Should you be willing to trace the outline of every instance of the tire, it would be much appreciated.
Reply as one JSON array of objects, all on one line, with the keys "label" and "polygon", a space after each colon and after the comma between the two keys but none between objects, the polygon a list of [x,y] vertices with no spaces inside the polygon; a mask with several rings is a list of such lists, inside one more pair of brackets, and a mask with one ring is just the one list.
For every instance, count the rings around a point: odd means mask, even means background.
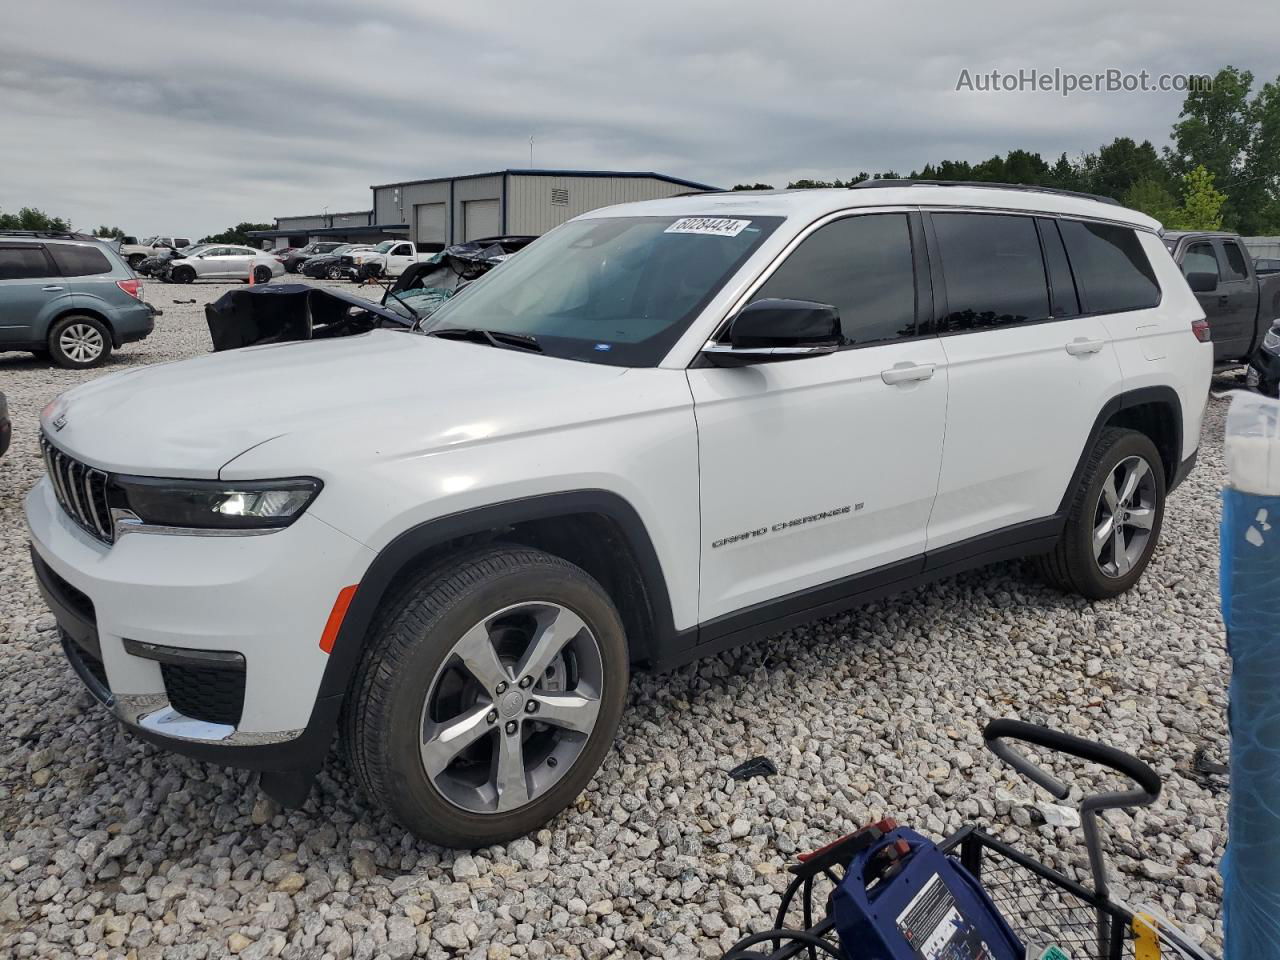
[{"label": "tire", "polygon": [[71,314],[58,319],[51,327],[48,335],[49,353],[54,363],[61,367],[69,369],[87,369],[101,365],[111,355],[112,345],[110,333],[106,325],[96,318],[85,314]]},{"label": "tire", "polygon": [[[1153,441],[1135,430],[1106,427],[1090,453],[1069,510],[1065,528],[1053,551],[1037,559],[1044,578],[1061,590],[1095,600],[1112,598],[1130,589],[1141,576],[1157,546],[1162,525],[1166,488],[1165,470]],[[1106,527],[1114,494],[1123,497],[1131,468],[1139,474],[1132,496],[1117,503],[1127,520],[1121,524],[1121,543],[1107,530],[1115,531],[1114,520]],[[1099,550],[1095,550],[1095,533],[1102,532]]]},{"label": "tire", "polygon": [[130,268],[136,272],[139,265],[146,259],[144,255],[138,254],[132,254],[127,258],[127,262]]},{"label": "tire", "polygon": [[[600,585],[581,569],[557,557],[530,548],[494,546],[463,555],[420,575],[383,604],[370,630],[370,640],[347,699],[343,735],[354,773],[367,795],[416,835],[434,844],[469,849],[505,842],[541,827],[567,806],[588,784],[611,745],[625,701],[629,670],[627,640],[618,612]],[[537,682],[517,676],[519,661],[557,631],[546,623],[565,629],[559,653],[538,658]],[[459,721],[468,724],[470,745],[457,751],[437,732]],[[561,710],[581,722],[581,732],[544,719]],[[512,760],[519,772],[499,788],[502,760]],[[436,771],[428,773],[426,758],[434,745]],[[459,651],[479,667],[465,667]],[[559,706],[552,704],[559,683]]]},{"label": "tire", "polygon": [[344,273],[342,268],[334,266],[329,268],[327,272],[327,278],[332,281],[339,281],[343,279]]},{"label": "tire", "polygon": [[253,268],[253,278],[255,284],[265,284],[270,282],[272,278],[272,272],[270,267],[263,265],[258,265]]},{"label": "tire", "polygon": [[195,270],[189,266],[179,266],[171,269],[169,273],[169,281],[181,284],[189,284],[194,282],[196,278]]}]

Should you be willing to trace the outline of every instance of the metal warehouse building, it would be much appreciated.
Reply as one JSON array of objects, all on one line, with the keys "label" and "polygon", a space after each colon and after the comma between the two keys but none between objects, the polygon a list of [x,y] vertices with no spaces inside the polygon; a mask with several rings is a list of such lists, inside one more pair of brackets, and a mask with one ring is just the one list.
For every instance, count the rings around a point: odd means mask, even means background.
[{"label": "metal warehouse building", "polygon": [[270,241],[275,248],[303,246],[313,240],[327,240],[361,242],[375,242],[385,239],[406,236],[405,226],[399,222],[388,225],[376,224],[371,210],[341,213],[330,213],[275,218],[275,229],[248,233],[251,238]]},{"label": "metal warehouse building", "polygon": [[451,244],[501,234],[540,235],[579,214],[608,205],[719,189],[705,184],[651,172],[509,169],[488,173],[374,185],[372,220],[381,225],[407,225],[410,238],[418,242]]}]

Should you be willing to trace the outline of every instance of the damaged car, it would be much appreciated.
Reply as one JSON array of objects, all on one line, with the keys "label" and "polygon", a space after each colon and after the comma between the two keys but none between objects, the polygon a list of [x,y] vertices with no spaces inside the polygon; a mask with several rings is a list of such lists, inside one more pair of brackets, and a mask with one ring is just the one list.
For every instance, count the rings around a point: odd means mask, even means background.
[{"label": "damaged car", "polygon": [[507,236],[453,245],[426,261],[411,265],[384,294],[379,304],[339,290],[294,284],[232,290],[204,309],[215,352],[263,344],[354,335],[378,328],[412,331],[447,300],[536,239],[528,236]]}]

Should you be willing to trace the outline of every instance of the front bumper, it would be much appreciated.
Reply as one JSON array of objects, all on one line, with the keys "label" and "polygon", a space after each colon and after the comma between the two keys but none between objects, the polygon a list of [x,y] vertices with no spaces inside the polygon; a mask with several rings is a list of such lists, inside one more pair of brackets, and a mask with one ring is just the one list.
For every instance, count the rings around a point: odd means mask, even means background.
[{"label": "front bumper", "polygon": [[60,509],[47,478],[37,483],[25,500],[33,563],[40,589],[59,626],[65,654],[92,694],[138,736],[176,752],[225,765],[268,771],[315,770],[328,748],[343,696],[319,696],[328,657],[318,644],[338,590],[358,581],[372,559],[372,551],[306,513],[288,528],[260,536],[212,536],[129,533],[108,548],[83,531]]}]

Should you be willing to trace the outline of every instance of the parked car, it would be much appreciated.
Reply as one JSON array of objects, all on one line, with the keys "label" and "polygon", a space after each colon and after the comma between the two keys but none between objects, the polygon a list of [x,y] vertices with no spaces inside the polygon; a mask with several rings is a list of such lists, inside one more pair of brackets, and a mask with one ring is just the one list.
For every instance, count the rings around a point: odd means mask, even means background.
[{"label": "parked car", "polygon": [[350,254],[351,264],[355,269],[355,279],[362,279],[370,277],[398,277],[412,264],[429,259],[445,248],[443,243],[417,243],[407,240],[387,240],[379,243],[371,250]]},{"label": "parked car", "polygon": [[1280,274],[1280,259],[1268,258],[1255,258],[1254,263],[1255,273],[1261,276],[1268,276],[1276,274]]},{"label": "parked car", "polygon": [[1214,346],[1215,362],[1220,368],[1248,364],[1259,347],[1273,320],[1280,319],[1280,276],[1258,276],[1238,234],[1222,232],[1169,232],[1164,234],[1165,243],[1179,265],[1206,314]]},{"label": "parked car", "polygon": [[421,322],[447,300],[533,242],[537,237],[512,235],[492,237],[450,246],[430,258],[407,267],[382,296],[381,304],[396,311],[410,321]]},{"label": "parked car", "polygon": [[355,280],[357,273],[353,258],[356,254],[373,250],[375,246],[367,244],[344,244],[327,254],[313,256],[303,263],[300,271],[303,275],[317,279],[341,280],[346,279]]},{"label": "parked car", "polygon": [[228,280],[249,280],[251,271],[254,282],[265,283],[284,274],[284,266],[267,252],[249,247],[220,244],[209,244],[185,251],[174,251],[162,275],[167,282],[180,283],[191,283],[197,280],[215,279]]},{"label": "parked car", "polygon": [[143,285],[114,250],[84,234],[0,230],[0,351],[22,350],[50,356],[58,365],[69,368],[86,368],[102,365],[115,347],[147,337],[154,328],[155,309],[143,300]]},{"label": "parked car", "polygon": [[369,796],[418,836],[450,846],[484,847],[539,828],[575,798],[596,772],[619,724],[633,664],[665,669],[863,602],[996,560],[1033,555],[1051,584],[1095,601],[1124,593],[1140,578],[1160,538],[1167,495],[1194,467],[1214,357],[1203,312],[1147,215],[1060,191],[871,180],[867,188],[685,196],[597,209],[558,227],[439,307],[426,322],[343,337],[219,352],[77,387],[49,405],[40,419],[50,472],[25,499],[36,577],[60,627],[64,651],[86,687],[138,736],[177,752],[262,771],[261,787],[284,803],[302,802],[339,725],[355,777]]},{"label": "parked car", "polygon": [[131,268],[136,268],[146,258],[155,256],[162,251],[180,250],[191,246],[191,240],[187,238],[171,236],[152,236],[144,239],[140,242],[132,237],[126,237],[117,252],[127,261]]},{"label": "parked car", "polygon": [[12,435],[12,426],[8,411],[7,400],[3,392],[0,392],[0,456],[3,456],[10,446]]},{"label": "parked car", "polygon": [[345,242],[329,242],[313,242],[303,247],[289,252],[284,256],[280,258],[286,272],[291,273],[297,273],[302,264],[311,257],[331,253],[340,247],[345,246]]}]

